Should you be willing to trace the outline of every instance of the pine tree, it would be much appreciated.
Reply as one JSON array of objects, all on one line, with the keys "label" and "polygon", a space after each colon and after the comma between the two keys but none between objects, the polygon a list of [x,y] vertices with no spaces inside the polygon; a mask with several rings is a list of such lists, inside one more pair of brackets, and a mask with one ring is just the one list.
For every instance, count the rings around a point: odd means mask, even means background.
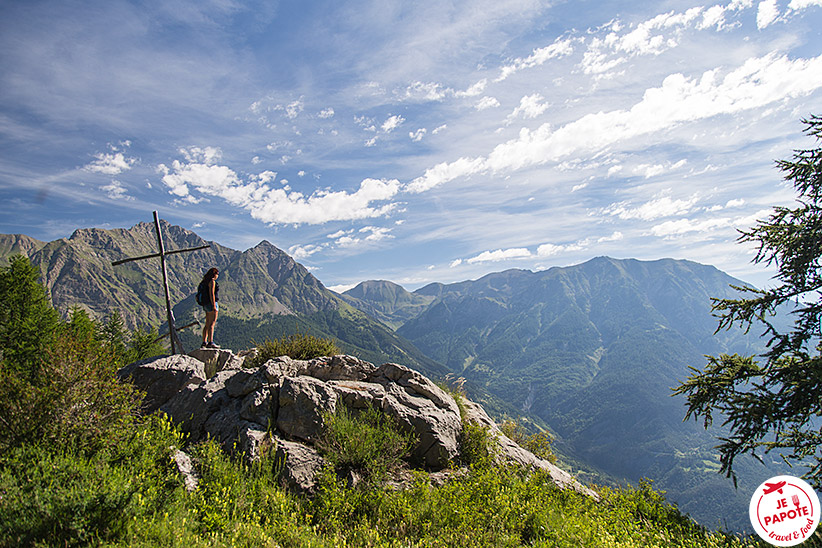
[{"label": "pine tree", "polygon": [[19,255],[10,257],[8,266],[0,269],[0,348],[3,366],[19,372],[30,379],[35,377],[44,357],[44,351],[50,344],[60,323],[59,315],[51,306],[46,290],[39,282],[40,272],[25,256]]},{"label": "pine tree", "polygon": [[[718,357],[710,356],[703,371],[691,367],[693,374],[673,392],[686,395],[688,404],[686,419],[702,417],[706,428],[711,424],[715,414],[723,416],[723,424],[731,430],[718,447],[723,471],[736,482],[733,466],[736,457],[747,453],[761,460],[760,452],[779,451],[788,461],[808,465],[809,470],[805,477],[817,486],[822,486],[822,351],[820,324],[822,317],[822,138],[822,117],[813,116],[803,121],[806,134],[816,139],[816,148],[795,151],[791,160],[778,160],[777,165],[798,193],[796,207],[776,207],[769,218],[748,231],[742,231],[739,241],[756,243],[758,250],[753,262],[776,266],[776,286],[770,289],[734,288],[742,292],[741,299],[713,299],[713,309],[720,322],[717,331],[737,327],[748,331],[755,326],[765,327],[763,335],[767,340],[766,351],[759,356],[722,355]],[[793,325],[787,330],[776,327],[773,320],[777,310],[792,309]]]}]

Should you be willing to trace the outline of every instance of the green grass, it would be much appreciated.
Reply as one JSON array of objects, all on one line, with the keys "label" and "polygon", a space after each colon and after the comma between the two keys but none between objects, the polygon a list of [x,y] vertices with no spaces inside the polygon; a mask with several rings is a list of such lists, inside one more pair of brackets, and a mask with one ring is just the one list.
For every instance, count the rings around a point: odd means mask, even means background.
[{"label": "green grass", "polygon": [[257,356],[251,361],[251,366],[261,366],[270,359],[282,356],[288,356],[294,359],[306,360],[319,357],[336,355],[340,353],[335,343],[329,339],[301,333],[297,333],[274,340],[268,340],[257,346]]},{"label": "green grass", "polygon": [[[424,471],[408,471],[404,488],[387,487],[377,481],[363,482],[352,488],[333,463],[344,462],[346,441],[324,451],[330,459],[313,498],[290,494],[280,486],[272,457],[252,464],[225,455],[212,441],[189,448],[200,476],[197,491],[187,492],[173,465],[169,447],[184,444],[182,434],[166,420],[152,416],[115,447],[90,453],[32,444],[0,456],[0,546],[180,546],[239,547],[273,546],[498,547],[540,546],[630,547],[641,546],[726,547],[765,546],[756,542],[706,530],[684,516],[647,482],[631,489],[600,489],[600,503],[575,492],[558,490],[548,475],[493,465],[487,458],[463,469],[455,469],[450,480],[435,486]],[[339,416],[348,425],[332,427],[343,440],[370,439],[363,445],[382,447],[377,432],[386,427],[368,417]],[[356,456],[345,462],[373,465],[380,455],[403,454],[393,442],[358,461]],[[370,434],[356,433],[357,425],[370,427]]]},{"label": "green grass", "polygon": [[405,461],[416,443],[416,437],[412,434],[404,432],[395,421],[381,411],[371,406],[355,413],[340,405],[335,412],[326,414],[323,419],[325,429],[316,446],[336,475],[340,477],[349,477],[352,473],[365,480],[365,485],[375,485],[384,482],[389,476],[405,466]]}]

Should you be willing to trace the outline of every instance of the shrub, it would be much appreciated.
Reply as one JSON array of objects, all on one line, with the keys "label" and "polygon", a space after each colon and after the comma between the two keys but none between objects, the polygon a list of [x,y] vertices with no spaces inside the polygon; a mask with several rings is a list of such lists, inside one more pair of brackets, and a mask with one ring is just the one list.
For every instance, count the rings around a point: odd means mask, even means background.
[{"label": "shrub", "polygon": [[462,429],[458,437],[459,451],[459,459],[461,463],[466,465],[485,464],[491,464],[497,455],[497,446],[496,439],[488,427],[472,423],[464,420],[462,424]]},{"label": "shrub", "polygon": [[139,394],[130,383],[120,383],[116,376],[116,364],[111,354],[92,339],[79,337],[70,329],[61,329],[52,347],[46,353],[38,374],[30,380],[29,375],[21,375],[3,363],[0,368],[0,446],[7,448],[35,439],[61,444],[71,444],[79,447],[96,447],[113,443],[115,438],[125,433],[140,400]]},{"label": "shrub", "polygon": [[70,445],[35,442],[13,448],[0,454],[0,546],[81,546],[119,538],[126,534],[127,528],[136,520],[150,516],[173,499],[173,493],[183,488],[169,457],[171,446],[181,444],[182,436],[165,417],[153,416],[143,424],[127,430],[118,444],[113,444],[95,452],[80,450]]},{"label": "shrub", "polygon": [[273,341],[267,340],[257,347],[257,354],[251,365],[257,367],[262,365],[269,360],[281,356],[288,356],[294,359],[306,360],[319,357],[336,355],[340,352],[333,340],[301,333],[297,333]]},{"label": "shrub", "polygon": [[372,484],[381,482],[391,473],[401,468],[409,455],[416,441],[414,436],[403,432],[393,420],[379,410],[371,406],[355,414],[340,404],[335,413],[328,413],[323,417],[325,428],[316,446],[327,461],[338,475],[344,475],[355,471],[368,483]]},{"label": "shrub", "polygon": [[549,461],[556,464],[557,458],[552,449],[553,437],[548,431],[539,431],[530,435],[521,424],[510,420],[506,420],[499,426],[503,434],[522,447],[526,449],[538,457]]}]

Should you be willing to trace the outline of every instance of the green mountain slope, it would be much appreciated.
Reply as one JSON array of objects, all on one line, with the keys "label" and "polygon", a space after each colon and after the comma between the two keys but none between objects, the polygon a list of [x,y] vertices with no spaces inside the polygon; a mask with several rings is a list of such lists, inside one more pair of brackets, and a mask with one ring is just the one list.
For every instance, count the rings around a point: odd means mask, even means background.
[{"label": "green mountain slope", "polygon": [[402,287],[392,282],[380,280],[381,281],[366,281],[341,294],[341,297],[353,306],[378,320],[395,329],[407,321],[417,316],[435,299],[431,296],[408,292]]},{"label": "green mountain slope", "polygon": [[[274,339],[299,331],[336,339],[343,350],[376,362],[399,361],[435,377],[442,377],[447,371],[390,329],[345,302],[283,251],[265,241],[243,253],[203,239],[192,232],[161,220],[165,250],[170,251],[210,244],[211,248],[168,256],[167,263],[170,297],[178,327],[205,317],[194,301],[194,294],[204,272],[212,266],[220,269],[220,312],[216,338],[232,348],[245,349],[268,338]],[[73,306],[79,306],[97,318],[104,318],[114,310],[119,311],[127,325],[165,326],[166,318],[165,303],[159,259],[149,259],[112,266],[111,261],[157,253],[156,234],[154,224],[141,223],[129,229],[79,229],[69,238],[43,243],[26,237],[0,235],[0,258],[16,253],[27,255],[41,270],[55,308],[65,315]],[[200,345],[196,327],[182,332],[181,337],[187,348]]]},{"label": "green mountain slope", "polygon": [[535,414],[560,435],[559,448],[575,461],[609,478],[624,478],[634,482],[648,476],[676,502],[707,526],[717,526],[719,515],[729,527],[747,529],[747,506],[752,489],[772,473],[757,462],[742,462],[740,489],[735,491],[730,481],[715,473],[719,466],[713,450],[715,432],[706,433],[698,423],[683,423],[684,400],[671,397],[671,389],[688,376],[688,365],[702,366],[705,354],[729,352],[752,353],[760,344],[755,334],[715,333],[716,323],[710,312],[711,298],[734,295],[730,285],[745,285],[713,267],[686,261],[662,260],[649,262],[601,257],[576,266],[537,272],[514,270],[490,274],[478,280],[447,285],[431,284],[414,293],[435,299],[421,314],[403,323],[396,331],[436,361],[525,413]]}]

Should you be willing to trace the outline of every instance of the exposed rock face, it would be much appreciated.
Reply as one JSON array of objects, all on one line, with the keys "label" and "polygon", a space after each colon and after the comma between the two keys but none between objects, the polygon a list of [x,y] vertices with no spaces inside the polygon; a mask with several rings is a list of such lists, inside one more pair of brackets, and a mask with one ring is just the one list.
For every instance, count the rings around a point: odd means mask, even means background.
[{"label": "exposed rock face", "polygon": [[187,387],[198,385],[206,380],[205,364],[200,360],[184,355],[172,355],[135,362],[122,368],[118,373],[121,378],[128,378],[147,394],[144,403],[144,410],[148,413],[154,412]]},{"label": "exposed rock face", "polygon": [[[415,434],[418,442],[412,452],[412,460],[430,470],[441,470],[459,456],[458,437],[462,427],[459,407],[451,396],[423,375],[404,366],[390,363],[377,367],[354,357],[341,355],[304,361],[283,357],[276,358],[255,369],[242,368],[243,359],[226,350],[200,350],[189,356],[161,357],[131,364],[120,371],[121,377],[129,379],[147,394],[145,408],[149,412],[160,409],[181,425],[194,442],[211,437],[228,451],[241,450],[251,460],[275,446],[276,457],[283,465],[283,482],[291,488],[301,491],[312,491],[323,459],[313,447],[323,430],[323,416],[342,406],[352,410],[374,407],[394,418],[400,427]],[[468,402],[468,419],[487,426],[498,433],[503,454],[506,458],[524,465],[548,469],[558,485],[585,491],[569,475],[518,446],[499,432],[496,426],[479,405]]]}]

